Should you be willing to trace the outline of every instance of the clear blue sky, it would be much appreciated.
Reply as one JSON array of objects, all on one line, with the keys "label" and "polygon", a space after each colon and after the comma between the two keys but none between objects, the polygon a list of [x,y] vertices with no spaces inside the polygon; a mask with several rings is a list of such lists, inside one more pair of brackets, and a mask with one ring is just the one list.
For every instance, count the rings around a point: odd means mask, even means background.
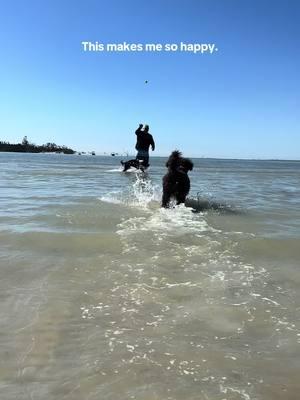
[{"label": "clear blue sky", "polygon": [[[24,135],[37,144],[49,141],[67,145],[77,150],[93,150],[97,152],[126,151],[134,154],[134,130],[139,122],[148,123],[157,144],[155,155],[166,155],[176,147],[189,156],[225,157],[232,158],[300,158],[300,125],[299,120],[300,98],[300,22],[300,2],[296,0],[115,0],[88,0],[84,1],[58,0],[2,0],[0,10],[1,44],[0,85],[0,140],[21,141]],[[216,43],[219,51],[211,55],[180,53],[117,53],[83,52],[81,41],[148,43],[177,43],[181,41],[193,43]]]}]

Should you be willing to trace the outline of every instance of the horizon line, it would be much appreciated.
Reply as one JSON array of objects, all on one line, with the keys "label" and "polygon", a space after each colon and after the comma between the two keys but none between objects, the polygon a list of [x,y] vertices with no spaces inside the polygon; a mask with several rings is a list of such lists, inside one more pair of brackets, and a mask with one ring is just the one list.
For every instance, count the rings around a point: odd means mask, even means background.
[{"label": "horizon line", "polygon": [[[5,154],[21,154],[44,155],[54,155],[75,156],[79,156],[79,152],[81,156],[87,156],[112,157],[123,158],[121,157],[131,158],[129,157],[135,158],[135,156],[129,154],[127,155],[115,153],[115,155],[99,153],[95,152],[93,156],[90,151],[83,152],[77,151],[73,154],[63,154],[54,152],[48,152],[50,153],[44,152],[35,153],[27,152],[16,152],[10,151],[6,152],[4,151],[0,151],[0,155],[4,153]],[[204,156],[191,156],[188,158],[199,159],[206,159],[236,161],[291,161],[300,162],[300,157],[299,159],[279,158],[247,158],[249,157],[243,158],[222,157]],[[156,156],[151,156],[151,158],[166,158],[170,155],[154,155]]]}]

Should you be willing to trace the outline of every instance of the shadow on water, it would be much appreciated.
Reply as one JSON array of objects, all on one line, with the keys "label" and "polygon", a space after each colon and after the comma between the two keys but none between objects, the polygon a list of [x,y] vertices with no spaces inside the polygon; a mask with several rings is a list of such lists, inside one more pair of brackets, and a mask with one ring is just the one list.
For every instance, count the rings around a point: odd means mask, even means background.
[{"label": "shadow on water", "polygon": [[192,212],[197,213],[211,210],[229,214],[243,214],[243,211],[237,209],[230,205],[221,202],[209,200],[204,198],[202,198],[198,195],[197,194],[197,198],[187,198],[185,202],[185,207],[192,208]]}]

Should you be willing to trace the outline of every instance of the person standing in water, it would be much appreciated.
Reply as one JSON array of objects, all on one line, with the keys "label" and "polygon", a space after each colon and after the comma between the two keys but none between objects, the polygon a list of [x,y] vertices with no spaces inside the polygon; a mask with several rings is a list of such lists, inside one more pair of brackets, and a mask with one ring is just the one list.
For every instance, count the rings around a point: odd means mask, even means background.
[{"label": "person standing in water", "polygon": [[136,136],[137,136],[137,140],[135,148],[137,151],[136,160],[142,161],[142,164],[146,169],[149,165],[149,147],[151,146],[153,152],[155,149],[155,143],[152,136],[149,132],[149,126],[145,125],[143,130],[143,124],[140,124],[138,128],[135,132]]}]

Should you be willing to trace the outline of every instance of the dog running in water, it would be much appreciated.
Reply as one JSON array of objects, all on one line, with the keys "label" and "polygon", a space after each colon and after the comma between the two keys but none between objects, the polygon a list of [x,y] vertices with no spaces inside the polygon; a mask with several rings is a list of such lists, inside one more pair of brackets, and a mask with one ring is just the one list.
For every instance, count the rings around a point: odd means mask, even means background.
[{"label": "dog running in water", "polygon": [[166,164],[168,170],[167,174],[163,178],[163,184],[162,207],[166,208],[170,206],[170,201],[173,197],[175,199],[177,205],[185,202],[186,197],[189,192],[190,188],[190,180],[188,174],[193,168],[193,163],[190,159],[182,157],[182,153],[178,150],[174,150],[171,154]]},{"label": "dog running in water", "polygon": [[135,159],[131,159],[133,160],[123,161],[122,159],[121,163],[123,167],[123,172],[125,172],[132,167],[133,167],[142,171],[146,171],[145,170],[148,166],[149,165],[145,166],[143,161],[141,160]]}]

